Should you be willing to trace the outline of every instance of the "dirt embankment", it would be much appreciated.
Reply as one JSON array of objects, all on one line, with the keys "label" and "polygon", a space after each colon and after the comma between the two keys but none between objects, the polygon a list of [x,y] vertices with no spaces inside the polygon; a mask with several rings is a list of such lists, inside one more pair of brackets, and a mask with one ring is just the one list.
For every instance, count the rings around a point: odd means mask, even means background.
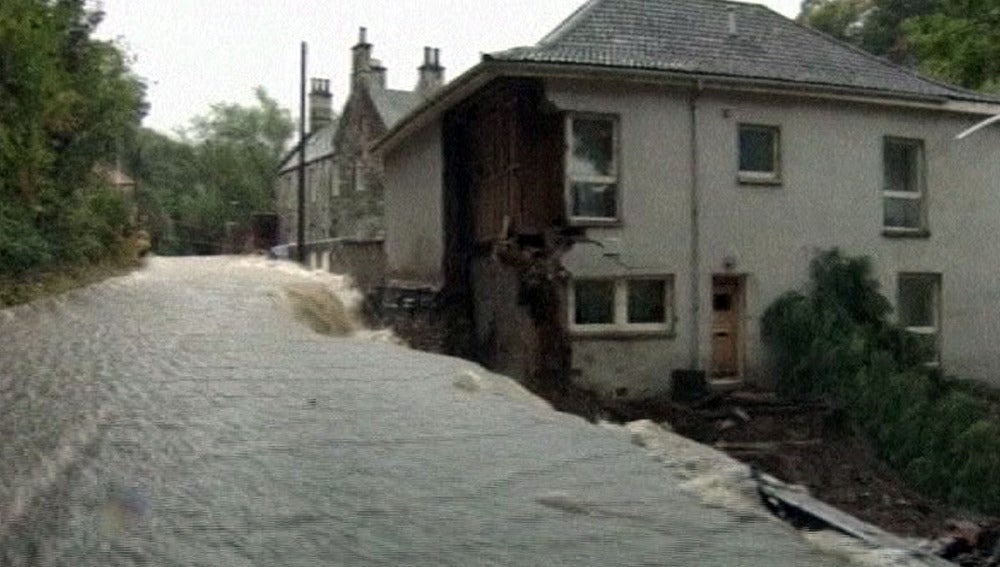
[{"label": "dirt embankment", "polygon": [[112,277],[121,276],[141,267],[143,258],[149,249],[148,235],[143,231],[138,231],[125,239],[120,249],[100,262],[55,267],[12,277],[0,274],[0,308],[28,303],[41,298],[61,294],[73,289],[91,285]]}]

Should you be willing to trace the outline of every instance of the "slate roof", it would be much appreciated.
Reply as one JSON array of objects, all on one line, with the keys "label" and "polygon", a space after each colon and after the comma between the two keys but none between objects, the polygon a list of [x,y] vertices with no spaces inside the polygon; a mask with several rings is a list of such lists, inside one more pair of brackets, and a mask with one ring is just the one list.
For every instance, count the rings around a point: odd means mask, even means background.
[{"label": "slate roof", "polygon": [[[485,60],[576,64],[770,80],[816,86],[857,88],[901,95],[989,102],[997,103],[1000,99],[934,81],[790,20],[764,6],[721,0],[590,0],[535,46],[517,48],[485,56]],[[736,33],[731,33],[730,12],[735,22]]]},{"label": "slate roof", "polygon": [[372,88],[369,92],[371,99],[384,123],[386,129],[390,129],[404,117],[421,104],[426,99],[415,91],[405,91],[389,89],[382,89]]},{"label": "slate roof", "polygon": [[[335,117],[330,123],[315,131],[307,134],[306,141],[306,164],[335,153],[334,152],[333,139],[338,125],[338,121]],[[284,172],[298,166],[299,162],[299,144],[296,145],[286,156],[279,168],[279,172]]]}]

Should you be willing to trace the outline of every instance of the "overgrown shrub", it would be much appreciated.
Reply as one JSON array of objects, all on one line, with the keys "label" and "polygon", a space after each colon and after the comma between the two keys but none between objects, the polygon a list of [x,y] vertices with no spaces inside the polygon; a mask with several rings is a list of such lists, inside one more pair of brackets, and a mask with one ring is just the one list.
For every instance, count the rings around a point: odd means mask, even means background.
[{"label": "overgrown shrub", "polygon": [[762,334],[779,371],[779,392],[790,397],[826,397],[845,409],[852,423],[870,437],[884,459],[903,473],[918,489],[933,496],[990,513],[1000,513],[1000,419],[985,400],[985,387],[945,378],[920,363],[928,359],[926,346],[890,320],[891,304],[880,294],[868,258],[849,258],[835,249],[821,253],[811,264],[811,285],[806,294],[791,292],[784,295],[767,309],[762,320]]},{"label": "overgrown shrub", "polygon": [[32,223],[27,221],[24,214],[13,214],[7,209],[0,209],[0,274],[10,276],[18,276],[36,267],[45,265],[52,261],[52,252],[51,247],[41,232]]}]

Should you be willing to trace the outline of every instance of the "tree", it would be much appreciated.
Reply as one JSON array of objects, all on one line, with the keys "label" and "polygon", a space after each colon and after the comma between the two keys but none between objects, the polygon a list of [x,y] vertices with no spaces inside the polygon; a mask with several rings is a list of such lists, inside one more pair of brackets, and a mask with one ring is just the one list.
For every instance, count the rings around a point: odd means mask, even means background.
[{"label": "tree", "polygon": [[936,5],[936,0],[805,0],[802,5],[799,21],[840,39],[850,42],[871,53],[884,56],[895,62],[911,65],[916,62],[904,31],[904,23],[911,18],[932,13]]},{"label": "tree", "polygon": [[858,44],[864,16],[872,7],[872,0],[806,0],[802,5],[798,21],[841,40]]},{"label": "tree", "polygon": [[141,182],[140,210],[150,230],[155,251],[162,254],[212,254],[225,250],[234,237],[248,232],[253,213],[272,210],[272,189],[276,172],[294,128],[289,112],[281,108],[261,87],[255,91],[256,104],[251,106],[223,103],[213,105],[208,113],[192,120],[192,125],[176,139],[145,129],[139,132],[128,152],[129,169]]},{"label": "tree", "polygon": [[214,104],[209,114],[195,119],[190,132],[195,142],[197,160],[205,185],[219,191],[226,202],[231,205],[232,220],[245,226],[253,213],[272,209],[272,190],[275,174],[295,127],[289,114],[259,86],[255,92],[257,106],[245,106],[234,104]]},{"label": "tree", "polygon": [[984,0],[944,0],[936,13],[910,19],[904,26],[907,39],[919,57],[921,69],[928,74],[968,88],[1000,92],[1000,2]]},{"label": "tree", "polygon": [[72,263],[84,258],[92,260],[109,253],[114,244],[108,234],[121,234],[127,223],[119,214],[121,207],[108,205],[116,196],[103,188],[95,173],[95,164],[114,162],[118,141],[139,123],[145,110],[143,82],[130,72],[127,59],[114,44],[91,37],[104,14],[86,9],[85,0],[3,0],[0,4],[0,269],[14,274],[56,263]]}]

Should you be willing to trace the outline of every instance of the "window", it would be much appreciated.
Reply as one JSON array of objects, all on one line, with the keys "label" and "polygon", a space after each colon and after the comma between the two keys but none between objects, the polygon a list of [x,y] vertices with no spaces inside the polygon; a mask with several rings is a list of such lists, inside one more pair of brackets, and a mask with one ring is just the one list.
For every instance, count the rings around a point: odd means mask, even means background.
[{"label": "window", "polygon": [[354,192],[365,192],[367,188],[364,169],[362,163],[355,163],[354,168]]},{"label": "window", "polygon": [[637,331],[666,332],[672,330],[672,277],[642,277],[638,278],[598,279],[575,279],[570,288],[570,306],[571,328],[579,332]]},{"label": "window", "polygon": [[897,316],[899,324],[909,332],[919,337],[921,344],[928,350],[928,364],[937,364],[939,360],[940,340],[940,301],[941,279],[940,274],[914,274],[900,274],[898,281]]},{"label": "window", "polygon": [[331,197],[339,197],[341,191],[339,175],[339,168],[336,163],[331,161],[329,164],[329,175],[330,193]]},{"label": "window", "polygon": [[762,125],[739,124],[739,167],[738,180],[743,183],[780,183],[780,132],[778,127]]},{"label": "window", "polygon": [[616,119],[604,116],[572,115],[567,120],[566,190],[570,221],[579,224],[615,222],[619,216],[619,197],[617,143],[618,136]]},{"label": "window", "polygon": [[308,199],[310,203],[315,203],[317,194],[316,187],[316,166],[310,164],[306,169],[306,183]]},{"label": "window", "polygon": [[884,182],[883,193],[884,215],[883,227],[894,232],[918,232],[925,228],[924,197],[924,176],[923,143],[919,140],[886,137],[884,143],[883,159],[884,163]]}]

